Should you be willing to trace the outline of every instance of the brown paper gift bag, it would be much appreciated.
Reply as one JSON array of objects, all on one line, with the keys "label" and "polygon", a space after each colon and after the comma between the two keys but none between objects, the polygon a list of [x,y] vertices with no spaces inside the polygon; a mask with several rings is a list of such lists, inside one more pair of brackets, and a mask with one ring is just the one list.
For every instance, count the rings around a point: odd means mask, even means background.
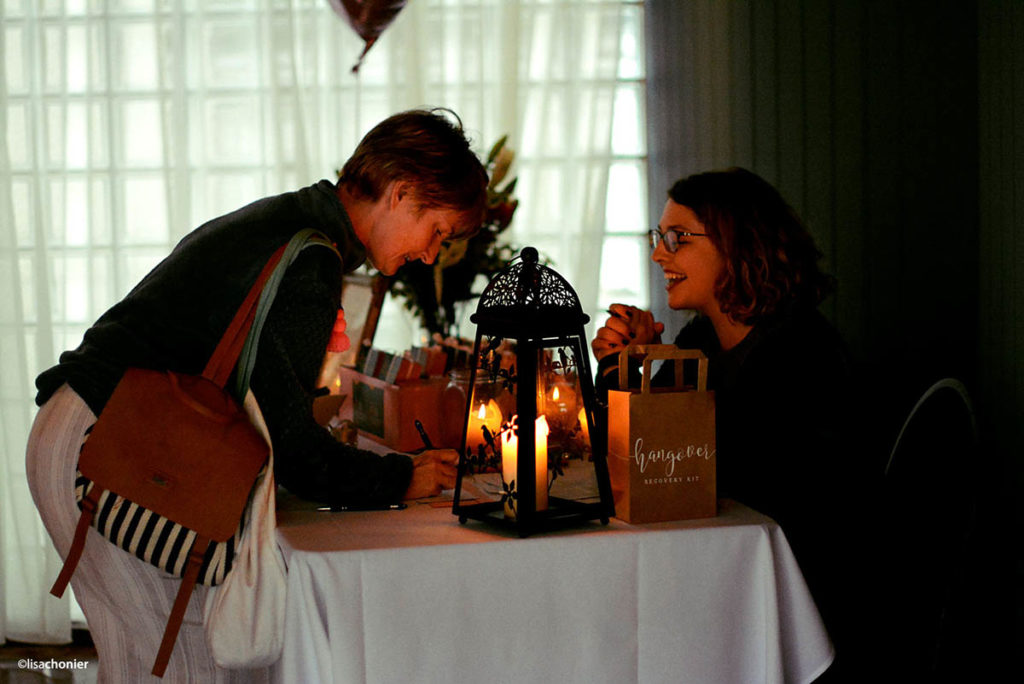
[{"label": "brown paper gift bag", "polygon": [[[715,409],[713,393],[707,390],[707,358],[698,350],[683,350],[671,345],[644,345],[625,348],[619,355],[619,390],[610,390],[608,398],[608,463],[617,517],[629,523],[641,523],[712,517],[717,514],[716,483]],[[675,381],[672,387],[650,388],[651,363],[659,358],[675,364]],[[628,361],[630,357],[643,357],[643,373],[640,390],[628,389]],[[687,359],[698,359],[698,381],[696,390],[685,390],[683,383],[683,362]]]}]

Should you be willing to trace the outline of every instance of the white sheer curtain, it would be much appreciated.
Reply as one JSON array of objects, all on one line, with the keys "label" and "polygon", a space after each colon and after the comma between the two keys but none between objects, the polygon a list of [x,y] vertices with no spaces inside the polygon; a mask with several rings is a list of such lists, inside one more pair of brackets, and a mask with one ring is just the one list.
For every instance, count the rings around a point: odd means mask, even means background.
[{"label": "white sheer curtain", "polygon": [[[605,245],[643,255],[639,233],[646,220],[642,125],[642,3],[601,1],[417,0],[410,3],[371,51],[357,79],[349,70],[363,44],[323,0],[4,0],[0,42],[0,283],[0,639],[58,643],[70,638],[69,603],[47,595],[60,563],[38,519],[25,483],[24,448],[34,413],[34,377],[80,341],[84,330],[198,223],[255,199],[332,177],[363,133],[388,114],[417,105],[448,106],[458,112],[481,154],[504,132],[518,152],[520,207],[509,240],[536,245],[577,288],[588,312],[625,292],[644,298],[644,269],[616,269],[610,280],[598,278]],[[392,334],[413,336],[409,324],[395,323]],[[609,193],[609,174],[623,180]]]}]

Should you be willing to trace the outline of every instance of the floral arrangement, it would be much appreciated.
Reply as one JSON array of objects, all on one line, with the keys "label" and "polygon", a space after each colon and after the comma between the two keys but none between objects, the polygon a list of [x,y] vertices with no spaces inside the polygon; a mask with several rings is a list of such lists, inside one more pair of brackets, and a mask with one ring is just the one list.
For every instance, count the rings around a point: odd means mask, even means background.
[{"label": "floral arrangement", "polygon": [[513,178],[501,187],[515,156],[514,150],[507,147],[507,135],[502,137],[492,146],[485,163],[489,178],[485,219],[480,229],[471,239],[444,243],[433,266],[418,261],[405,264],[395,274],[391,289],[392,295],[404,301],[404,307],[416,315],[422,327],[432,335],[450,336],[457,321],[457,304],[476,298],[481,294],[472,290],[478,276],[482,275],[489,279],[498,272],[514,257],[518,250],[509,244],[500,242],[498,238],[510,225],[518,205],[518,200],[513,197],[517,178]]}]

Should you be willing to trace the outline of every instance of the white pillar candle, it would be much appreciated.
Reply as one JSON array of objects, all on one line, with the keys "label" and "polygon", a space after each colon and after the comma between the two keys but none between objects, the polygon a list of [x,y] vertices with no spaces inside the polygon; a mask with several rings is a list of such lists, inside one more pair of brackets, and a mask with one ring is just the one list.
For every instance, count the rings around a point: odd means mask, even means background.
[{"label": "white pillar candle", "polygon": [[[548,425],[546,419],[542,416],[536,419],[535,428],[535,469],[536,511],[546,510],[548,506],[547,475],[548,467],[547,460]],[[511,429],[502,434],[502,477],[507,489],[517,480],[518,462],[518,437]],[[510,505],[510,501],[506,497],[504,509],[506,517],[515,518],[515,513]],[[520,488],[516,487],[517,493]]]}]

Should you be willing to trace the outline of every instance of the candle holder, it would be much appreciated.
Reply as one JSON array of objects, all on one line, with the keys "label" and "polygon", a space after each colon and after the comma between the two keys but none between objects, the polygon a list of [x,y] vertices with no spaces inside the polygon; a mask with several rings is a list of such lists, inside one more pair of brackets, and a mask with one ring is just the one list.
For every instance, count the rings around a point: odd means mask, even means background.
[{"label": "candle holder", "polygon": [[[471,519],[513,530],[524,537],[535,532],[599,520],[606,525],[614,510],[606,459],[605,429],[597,420],[596,401],[583,327],[589,320],[571,286],[555,271],[538,263],[537,251],[528,246],[498,274],[484,291],[471,321],[477,325],[469,386],[473,390],[465,413],[462,448],[452,510],[462,524]],[[476,387],[487,388],[492,396],[483,397]],[[495,399],[496,388],[500,389],[500,401]]]}]

